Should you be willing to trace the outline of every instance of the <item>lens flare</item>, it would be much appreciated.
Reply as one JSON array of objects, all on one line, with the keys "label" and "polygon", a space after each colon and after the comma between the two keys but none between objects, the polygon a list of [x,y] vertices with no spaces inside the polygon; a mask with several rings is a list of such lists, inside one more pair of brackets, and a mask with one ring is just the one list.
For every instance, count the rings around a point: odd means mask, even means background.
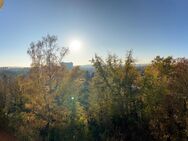
[{"label": "lens flare", "polygon": [[0,0],[0,8],[2,8],[4,3],[4,0]]}]

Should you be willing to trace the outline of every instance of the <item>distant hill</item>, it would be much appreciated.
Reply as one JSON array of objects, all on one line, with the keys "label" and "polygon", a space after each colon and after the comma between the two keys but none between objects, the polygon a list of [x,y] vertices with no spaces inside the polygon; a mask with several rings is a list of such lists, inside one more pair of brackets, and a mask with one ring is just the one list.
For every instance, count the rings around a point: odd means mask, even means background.
[{"label": "distant hill", "polygon": [[91,65],[80,65],[80,69],[86,71],[94,72],[95,70],[95,68]]},{"label": "distant hill", "polygon": [[[95,70],[95,68],[91,65],[81,65],[80,68],[81,70],[90,71],[94,72]],[[148,64],[136,64],[136,68],[140,71],[143,71]]]},{"label": "distant hill", "polygon": [[[9,75],[15,76],[20,75],[26,75],[29,71],[30,68],[28,67],[0,67],[0,75],[4,74]],[[95,72],[95,68],[91,65],[80,65],[80,67],[79,65],[80,69],[84,71]],[[145,68],[148,64],[136,64],[136,68],[142,73],[143,73]],[[65,64],[67,68],[67,66],[68,64],[68,69],[70,69],[74,66],[70,63]]]},{"label": "distant hill", "polygon": [[29,67],[0,67],[0,75],[4,74],[14,76],[26,74],[29,72]]}]

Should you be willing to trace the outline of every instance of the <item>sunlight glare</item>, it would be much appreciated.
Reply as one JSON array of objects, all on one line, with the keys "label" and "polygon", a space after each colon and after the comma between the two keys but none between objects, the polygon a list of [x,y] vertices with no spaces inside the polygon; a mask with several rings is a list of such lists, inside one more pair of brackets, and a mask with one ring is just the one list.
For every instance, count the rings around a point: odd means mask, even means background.
[{"label": "sunlight glare", "polygon": [[73,40],[70,44],[70,51],[79,51],[81,49],[81,45],[82,45],[80,41],[78,40]]}]

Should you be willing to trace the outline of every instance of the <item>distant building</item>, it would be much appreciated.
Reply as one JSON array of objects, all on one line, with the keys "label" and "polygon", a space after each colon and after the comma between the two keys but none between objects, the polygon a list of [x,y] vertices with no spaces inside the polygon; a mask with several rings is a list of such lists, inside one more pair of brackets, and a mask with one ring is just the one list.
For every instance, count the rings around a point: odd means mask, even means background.
[{"label": "distant building", "polygon": [[65,66],[66,66],[67,69],[70,70],[73,68],[73,63],[71,62],[62,62],[61,64]]}]

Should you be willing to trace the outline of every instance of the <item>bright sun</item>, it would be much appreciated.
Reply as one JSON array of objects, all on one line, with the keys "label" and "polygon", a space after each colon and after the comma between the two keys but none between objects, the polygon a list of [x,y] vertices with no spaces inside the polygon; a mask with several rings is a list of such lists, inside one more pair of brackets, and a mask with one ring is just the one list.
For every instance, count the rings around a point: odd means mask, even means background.
[{"label": "bright sun", "polygon": [[72,42],[71,40],[70,47],[70,51],[79,51],[81,47],[82,43],[78,40],[73,40]]}]

